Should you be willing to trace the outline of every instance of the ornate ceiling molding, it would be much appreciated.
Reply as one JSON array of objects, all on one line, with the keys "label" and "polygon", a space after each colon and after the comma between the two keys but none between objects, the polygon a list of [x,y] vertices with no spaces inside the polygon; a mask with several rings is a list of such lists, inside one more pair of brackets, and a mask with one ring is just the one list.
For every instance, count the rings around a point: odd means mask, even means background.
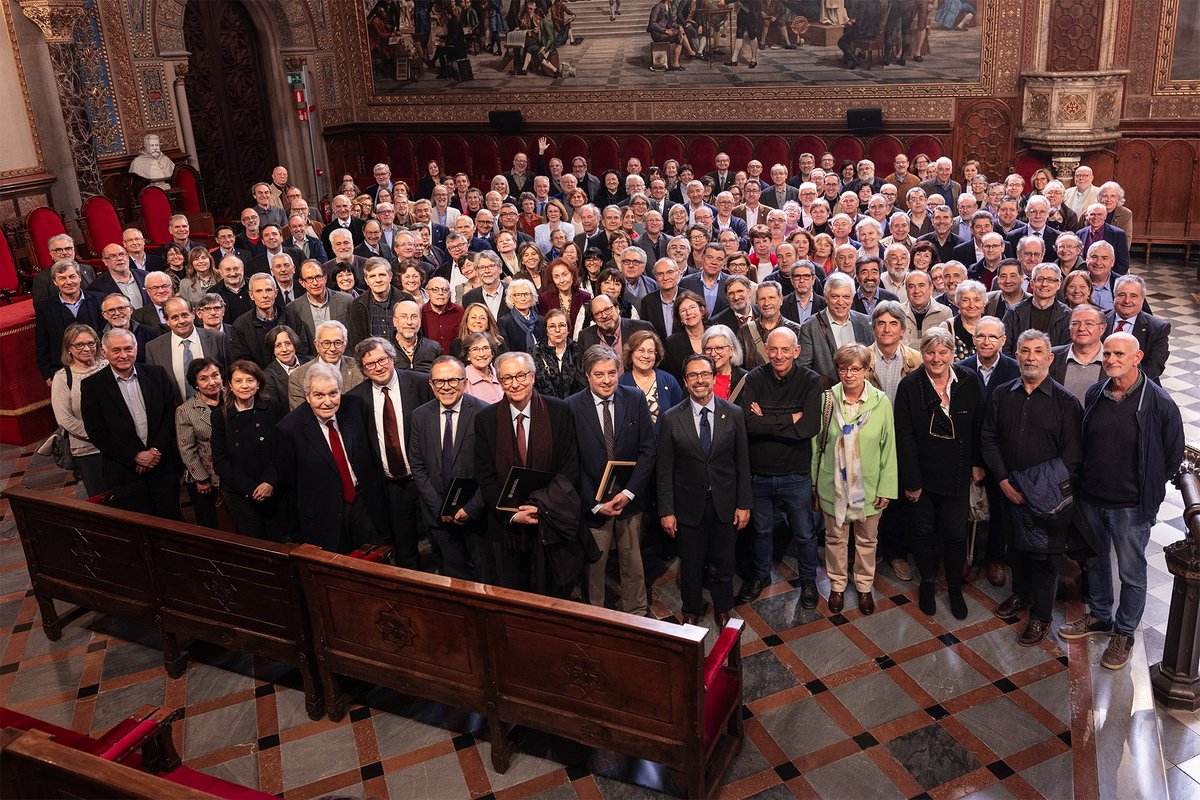
[{"label": "ornate ceiling molding", "polygon": [[19,84],[22,96],[26,118],[28,122],[36,159],[36,165],[4,173],[0,173],[0,177],[10,177],[14,175],[34,174],[44,169],[44,160],[37,128],[34,119],[30,94],[26,80],[22,61],[9,4],[2,2],[3,8],[2,13],[10,41]]},{"label": "ornate ceiling molding", "polygon": [[21,12],[40,29],[48,44],[69,44],[73,41],[75,29],[86,13],[85,0],[20,0]]}]

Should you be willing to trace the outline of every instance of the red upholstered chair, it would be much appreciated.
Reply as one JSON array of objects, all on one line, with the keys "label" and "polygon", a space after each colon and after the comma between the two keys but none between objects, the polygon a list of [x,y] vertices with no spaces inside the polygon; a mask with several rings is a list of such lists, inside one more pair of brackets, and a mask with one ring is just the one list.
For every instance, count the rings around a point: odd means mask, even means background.
[{"label": "red upholstered chair", "polygon": [[[362,142],[362,156],[363,162],[355,172],[360,171],[372,173],[374,165],[378,163],[389,163],[395,175],[396,165],[390,163],[387,143],[379,136],[374,135],[365,137]],[[366,184],[358,183],[361,189],[373,182],[373,174]]]},{"label": "red upholstered chair", "polygon": [[792,148],[792,152],[793,156],[792,163],[796,163],[801,153],[811,153],[817,161],[819,166],[820,157],[828,149],[824,140],[819,137],[811,135],[805,135],[797,138],[794,142]]},{"label": "red upholstered chair", "polygon": [[168,222],[173,213],[166,193],[161,189],[155,186],[147,186],[139,193],[143,222],[142,229],[146,233],[148,246],[157,247],[165,244],[171,241]]},{"label": "red upholstered chair", "polygon": [[638,158],[642,165],[643,177],[651,164],[652,154],[652,148],[649,141],[644,136],[636,135],[623,138],[620,147],[620,164],[618,168],[623,171],[629,158]]},{"label": "red upholstered chair", "polygon": [[[790,156],[787,143],[780,136],[768,136],[759,142],[754,157],[764,165],[764,172],[768,173],[771,166],[776,163],[781,163],[787,165],[790,173],[795,171],[794,167],[797,159]],[[745,164],[734,161],[734,169],[742,169]]]},{"label": "red upholstered chair", "polygon": [[181,164],[176,167],[172,180],[173,185],[180,189],[180,202],[182,213],[189,215],[198,215],[206,211],[206,205],[203,195],[202,183],[198,171],[189,164]]},{"label": "red upholstered chair", "polygon": [[863,144],[858,138],[850,136],[843,136],[837,138],[830,143],[830,152],[834,154],[836,165],[840,165],[845,160],[857,161],[863,158],[864,152]]},{"label": "red upholstered chair", "polygon": [[682,143],[677,137],[670,135],[664,135],[656,138],[652,148],[654,163],[660,167],[670,158],[682,163],[684,159],[684,148]]},{"label": "red upholstered chair", "polygon": [[[414,142],[414,155],[416,163],[416,181],[418,182],[427,175],[427,166],[430,161],[435,161],[444,168],[444,156],[440,140],[436,137],[428,135],[418,136]],[[411,185],[410,190],[410,199],[416,199],[417,185]]]},{"label": "red upholstered chair", "polygon": [[902,152],[903,148],[899,140],[894,137],[885,135],[875,137],[868,143],[867,156],[875,165],[876,176],[882,178],[889,174],[893,171],[893,163],[896,155]]},{"label": "red upholstered chair", "polygon": [[582,137],[573,134],[558,138],[555,144],[555,155],[563,161],[564,172],[570,172],[573,159],[580,156],[588,160],[589,169],[592,167],[588,144]]},{"label": "red upholstered chair", "polygon": [[911,138],[906,152],[911,161],[918,154],[923,153],[932,160],[935,160],[944,154],[944,149],[942,143],[938,138],[932,136],[922,135]]},{"label": "red upholstered chair", "polygon": [[589,170],[592,174],[599,175],[606,169],[622,169],[616,141],[611,136],[596,136],[591,138],[590,147]]},{"label": "red upholstered chair", "polygon": [[1025,179],[1027,189],[1029,188],[1032,175],[1037,170],[1048,166],[1044,159],[1029,153],[1024,153],[1017,158],[1014,171],[1019,174]]},{"label": "red upholstered chair", "polygon": [[[720,150],[730,156],[730,169],[736,171],[745,169],[746,163],[754,157],[754,147],[748,138],[739,135],[726,138],[721,144]],[[714,156],[714,163],[706,172],[715,169],[715,153]]]},{"label": "red upholstered chair", "polygon": [[715,140],[708,136],[698,136],[687,143],[685,162],[690,164],[693,168],[694,175],[698,178],[715,169],[715,157],[719,149]]},{"label": "red upholstered chair", "polygon": [[95,195],[84,201],[82,208],[83,227],[88,247],[95,255],[100,255],[105,247],[114,243],[119,244],[123,241],[121,224],[114,206],[106,197]]},{"label": "red upholstered chair", "polygon": [[482,188],[486,188],[493,177],[504,172],[501,168],[498,148],[494,137],[489,134],[481,134],[474,137],[471,145],[472,167],[470,174],[472,179],[472,185]]},{"label": "red upholstered chair", "polygon": [[529,170],[535,169],[536,145],[531,149],[528,142],[522,137],[516,136],[505,136],[498,142],[498,150],[501,172],[507,172],[512,169],[513,159],[517,153],[524,152],[529,157],[531,153]]},{"label": "red upholstered chair", "polygon": [[[444,138],[442,149],[443,155],[442,165],[447,175],[451,176],[458,172],[463,172],[469,175],[471,165],[470,148],[465,138],[460,135],[451,135]],[[536,165],[531,163],[531,169],[536,169]]]},{"label": "red upholstered chair", "polygon": [[66,233],[64,224],[58,213],[49,207],[40,207],[31,210],[27,215],[25,221],[32,252],[35,256],[39,270],[49,268],[53,262],[47,246],[50,238],[54,236]]},{"label": "red upholstered chair", "polygon": [[410,185],[417,173],[411,140],[407,135],[389,137],[382,163],[388,163],[392,170],[393,180],[400,180]]},{"label": "red upholstered chair", "polygon": [[7,236],[0,231],[0,297],[6,303],[25,296],[21,289],[22,281],[26,282],[32,277],[19,270],[15,257],[9,245]]}]

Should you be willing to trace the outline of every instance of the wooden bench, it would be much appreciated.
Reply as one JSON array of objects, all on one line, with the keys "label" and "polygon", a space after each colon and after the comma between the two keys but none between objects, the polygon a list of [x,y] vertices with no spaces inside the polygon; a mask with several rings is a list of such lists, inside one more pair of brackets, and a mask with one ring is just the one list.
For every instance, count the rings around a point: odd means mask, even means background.
[{"label": "wooden bench", "polygon": [[62,624],[52,600],[64,600],[95,612],[156,625],[161,631],[165,667],[171,678],[181,677],[186,667],[186,654],[178,647],[177,636],[182,634],[295,666],[300,670],[309,717],[319,719],[324,708],[312,654],[306,613],[291,554],[293,547],[25,489],[13,489],[4,494],[12,505],[46,635],[53,641],[61,637]]},{"label": "wooden bench", "polygon": [[581,604],[355,560],[306,545],[292,551],[300,566],[329,717],[340,720],[347,707],[338,679],[348,677],[477,712],[487,717],[494,769],[506,772],[514,749],[505,734],[506,725],[523,725],[597,747],[659,762],[677,773],[688,797],[707,797],[715,791],[742,743],[741,620],[731,620],[707,660],[704,655],[705,629],[655,621]]}]

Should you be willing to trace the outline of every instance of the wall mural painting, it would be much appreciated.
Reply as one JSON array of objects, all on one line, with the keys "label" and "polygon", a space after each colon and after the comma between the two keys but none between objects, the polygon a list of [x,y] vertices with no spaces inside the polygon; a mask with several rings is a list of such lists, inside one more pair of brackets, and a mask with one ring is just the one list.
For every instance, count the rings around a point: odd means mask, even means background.
[{"label": "wall mural painting", "polygon": [[376,94],[564,90],[697,89],[900,84],[973,84],[981,80],[982,0],[364,0]]},{"label": "wall mural painting", "polygon": [[1174,81],[1200,81],[1200,0],[1177,0],[1176,26],[1169,78]]}]

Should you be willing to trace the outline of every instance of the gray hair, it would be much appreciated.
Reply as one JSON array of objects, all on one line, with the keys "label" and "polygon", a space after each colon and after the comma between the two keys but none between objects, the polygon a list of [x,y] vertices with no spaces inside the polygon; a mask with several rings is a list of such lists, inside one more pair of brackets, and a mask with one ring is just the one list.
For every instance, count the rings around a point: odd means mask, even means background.
[{"label": "gray hair", "polygon": [[478,270],[481,261],[489,261],[498,267],[502,264],[500,258],[494,251],[488,250],[476,252],[474,259],[474,265]]},{"label": "gray hair", "polygon": [[872,311],[871,318],[872,326],[883,314],[887,314],[899,321],[902,332],[906,331],[906,314],[903,306],[900,302],[891,300],[880,300]]},{"label": "gray hair", "polygon": [[536,288],[532,282],[526,279],[515,279],[510,282],[505,292],[505,301],[510,307],[513,306],[512,298],[515,291],[519,288],[527,288],[529,292],[533,295],[536,306],[537,292]]},{"label": "gray hair", "polygon": [[396,357],[397,353],[393,344],[383,337],[372,336],[363,340],[356,345],[354,349],[354,358],[356,363],[360,370],[363,370],[363,362],[367,354],[378,348],[383,349],[388,356],[394,361]]},{"label": "gray hair", "polygon": [[[78,266],[75,261],[68,259],[61,259],[53,263],[50,269],[50,274],[51,278],[56,277],[69,269],[74,269],[78,271]],[[163,273],[158,273],[168,277]]]},{"label": "gray hair", "polygon": [[1118,277],[1114,284],[1114,292],[1122,288],[1122,286],[1132,283],[1137,285],[1144,297],[1146,290],[1146,283],[1142,276],[1134,274],[1128,274]]},{"label": "gray hair", "polygon": [[1125,191],[1121,185],[1114,181],[1107,181],[1098,187],[1097,192],[1097,196],[1108,189],[1116,189],[1119,204],[1123,204],[1125,200]]},{"label": "gray hair", "polygon": [[986,299],[987,290],[981,282],[974,280],[969,279],[961,281],[957,286],[955,293],[955,303],[958,304],[963,296],[969,292],[974,292]]},{"label": "gray hair", "polygon": [[829,290],[835,288],[848,289],[853,293],[855,286],[854,281],[850,276],[840,272],[834,272],[827,277],[825,283],[825,293],[827,294]]},{"label": "gray hair", "polygon": [[945,327],[935,327],[924,334],[921,339],[919,345],[920,352],[924,354],[932,350],[938,346],[945,346],[954,352],[955,346],[954,336]]},{"label": "gray hair", "polygon": [[343,378],[339,370],[331,364],[317,360],[307,369],[303,377],[302,385],[305,396],[310,393],[313,383],[318,379],[326,379],[334,381],[337,386],[339,393],[343,390],[344,384]]},{"label": "gray hair", "polygon": [[1102,240],[1093,242],[1088,248],[1087,253],[1090,257],[1090,254],[1098,249],[1107,249],[1115,258],[1115,250],[1109,242]]},{"label": "gray hair", "polygon": [[740,342],[735,334],[728,326],[719,324],[708,327],[705,331],[702,338],[702,350],[707,346],[709,341],[714,338],[721,337],[726,339],[732,349],[732,353],[730,359],[731,364],[737,366],[741,365],[743,358],[743,351]]},{"label": "gray hair", "polygon": [[108,341],[115,336],[126,336],[137,345],[137,340],[135,335],[127,328],[110,327],[103,334],[101,338],[101,347],[107,350]]},{"label": "gray hair", "polygon": [[364,276],[368,273],[377,269],[382,268],[386,269],[390,275],[393,271],[391,262],[384,258],[378,256],[374,256],[369,258],[364,262],[362,270]]},{"label": "gray hair", "polygon": [[352,239],[351,232],[343,228],[337,228],[330,232],[328,237],[331,242],[336,238],[340,239],[344,238],[348,239]]},{"label": "gray hair", "polygon": [[620,258],[623,259],[628,256],[636,257],[644,266],[647,260],[647,255],[646,251],[639,247],[631,245],[623,249],[620,254]]},{"label": "gray hair", "polygon": [[269,273],[253,273],[248,280],[248,285],[252,291],[254,286],[257,283],[269,282],[272,287],[277,289],[277,284],[275,278]]},{"label": "gray hair", "polygon": [[65,240],[70,243],[73,248],[76,244],[70,235],[64,233],[55,235],[49,238],[47,242],[47,250],[53,249],[54,244],[56,241]]},{"label": "gray hair", "polygon": [[1030,328],[1022,332],[1018,337],[1016,344],[1016,349],[1019,350],[1021,346],[1027,342],[1035,339],[1044,343],[1048,351],[1053,348],[1049,336],[1044,332],[1038,329]]},{"label": "gray hair", "polygon": [[749,279],[743,275],[733,275],[727,279],[725,283],[724,292],[727,293],[730,286],[736,284],[741,285],[749,292],[753,290],[753,285]]},{"label": "gray hair", "polygon": [[345,325],[341,322],[337,320],[329,320],[316,327],[314,334],[314,339],[319,339],[322,330],[329,329],[333,329],[337,330],[340,336],[344,339],[348,338],[348,331]]},{"label": "gray hair", "polygon": [[978,332],[981,325],[985,324],[994,325],[1003,337],[1004,331],[1004,322],[998,317],[990,315],[984,315],[976,323],[976,332]]},{"label": "gray hair", "polygon": [[1030,206],[1037,205],[1045,206],[1046,209],[1049,210],[1050,205],[1048,200],[1043,196],[1039,195],[1033,195],[1027,200],[1026,205],[1027,211]]},{"label": "gray hair", "polygon": [[1023,254],[1028,247],[1032,245],[1040,246],[1043,254],[1046,252],[1045,242],[1041,237],[1030,235],[1021,238],[1018,242],[1016,249],[1019,254]]},{"label": "gray hair", "polygon": [[525,367],[528,371],[536,373],[536,366],[533,357],[529,354],[522,351],[507,351],[497,356],[496,355],[493,365],[497,373],[503,364],[510,360],[519,360]]},{"label": "gray hair", "polygon": [[1044,271],[1053,273],[1055,277],[1061,280],[1062,276],[1062,272],[1058,265],[1048,262],[1042,262],[1034,267],[1031,271],[1030,276],[1031,283],[1037,277],[1038,273]]},{"label": "gray hair", "polygon": [[882,236],[882,228],[878,222],[872,218],[868,217],[865,217],[859,221],[855,227],[855,231],[861,235],[862,231],[867,228],[874,228]]}]

